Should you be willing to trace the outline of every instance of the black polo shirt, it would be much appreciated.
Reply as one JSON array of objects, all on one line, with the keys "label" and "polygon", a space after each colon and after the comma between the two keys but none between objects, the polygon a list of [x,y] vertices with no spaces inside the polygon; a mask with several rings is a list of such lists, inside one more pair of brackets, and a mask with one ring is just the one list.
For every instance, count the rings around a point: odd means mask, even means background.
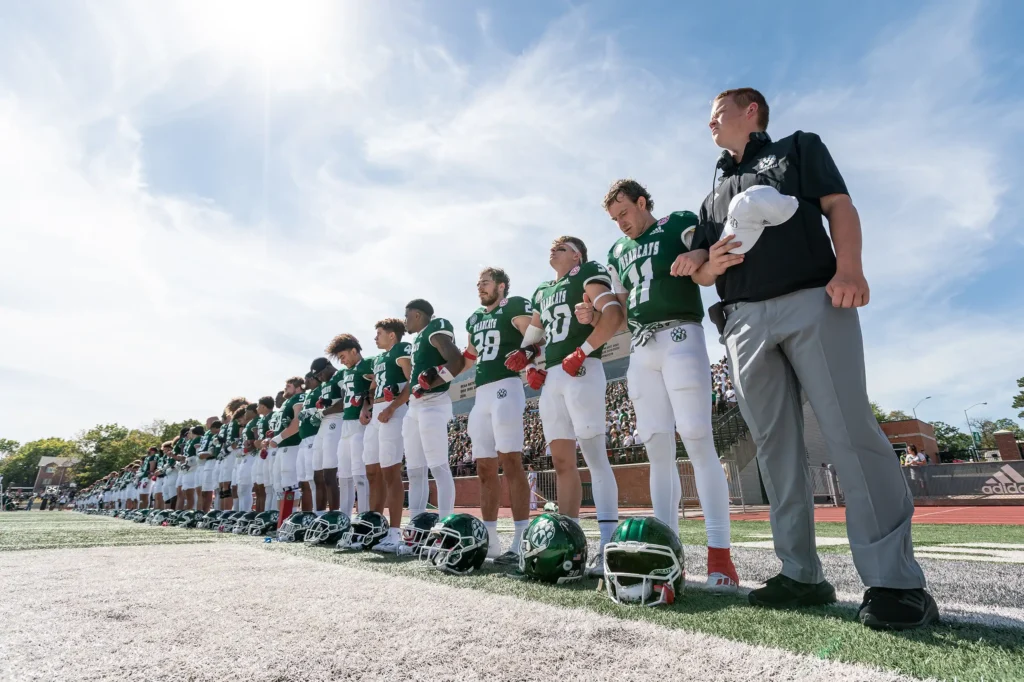
[{"label": "black polo shirt", "polygon": [[743,263],[731,267],[716,279],[716,288],[723,302],[758,301],[774,298],[803,289],[825,286],[836,273],[836,261],[831,241],[822,220],[820,198],[832,194],[848,194],[845,183],[825,145],[815,133],[798,132],[774,142],[764,133],[753,133],[740,162],[724,169],[720,183],[701,205],[694,248],[708,248],[721,238],[728,212],[728,205],[735,195],[754,185],[771,185],[781,193],[799,198],[799,209],[790,220],[780,225],[766,227],[755,245],[747,252]]}]

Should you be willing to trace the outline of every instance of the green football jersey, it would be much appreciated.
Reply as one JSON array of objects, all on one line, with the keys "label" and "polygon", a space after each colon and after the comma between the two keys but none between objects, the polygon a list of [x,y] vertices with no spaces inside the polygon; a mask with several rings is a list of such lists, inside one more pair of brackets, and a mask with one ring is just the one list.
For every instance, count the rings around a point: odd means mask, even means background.
[{"label": "green football jersey", "polygon": [[704,313],[699,287],[690,277],[675,277],[670,274],[671,267],[678,256],[690,251],[683,239],[692,235],[697,222],[696,215],[688,211],[673,213],[659,220],[635,240],[622,236],[610,249],[608,259],[609,265],[627,294],[627,320],[633,326],[674,320],[702,322]]},{"label": "green football jersey", "polygon": [[271,422],[274,420],[277,413],[276,410],[270,412],[266,415],[261,416],[257,419],[256,434],[256,440],[264,440],[271,428]]},{"label": "green football jersey", "polygon": [[[605,267],[593,260],[573,268],[567,275],[557,280],[545,282],[538,287],[533,297],[533,308],[539,312],[545,332],[545,367],[550,368],[558,365],[567,356],[575,351],[587,338],[593,330],[592,326],[579,323],[574,314],[575,305],[582,302],[586,285],[592,282],[600,283],[611,289],[611,278]],[[600,357],[603,346],[594,350],[590,357]]]},{"label": "green football jersey", "polygon": [[383,399],[383,391],[385,386],[399,387],[394,389],[397,395],[398,389],[407,383],[404,371],[397,363],[398,359],[411,357],[411,344],[407,342],[398,342],[389,350],[381,353],[373,359],[373,373],[376,383],[374,401]]},{"label": "green football jersey", "polygon": [[343,375],[342,380],[344,387],[346,405],[343,412],[343,420],[358,420],[362,406],[353,406],[350,401],[352,397],[366,393],[370,386],[370,380],[365,377],[374,373],[373,368],[374,358],[364,358],[352,368],[344,368],[339,374]]},{"label": "green football jersey", "polygon": [[[275,430],[276,435],[282,433],[288,426],[294,418],[294,407],[297,405],[301,406],[305,397],[305,393],[298,393],[286,399],[280,411],[279,422],[279,429]],[[279,443],[279,447],[286,447],[296,445],[302,441],[298,431],[295,434],[283,440]]]},{"label": "green football jersey", "polygon": [[223,431],[223,427],[217,434],[211,434],[208,443],[208,451],[214,456],[213,458],[219,459],[222,451],[222,444],[219,437]]},{"label": "green football jersey", "polygon": [[319,387],[320,392],[318,399],[321,403],[323,409],[333,406],[335,402],[341,400],[343,396],[344,386],[343,387],[344,370],[339,370],[334,373],[330,379]]},{"label": "green football jersey", "polygon": [[243,441],[252,441],[256,440],[259,425],[261,420],[261,416],[256,416],[245,425],[243,432]]},{"label": "green football jersey", "polygon": [[521,347],[523,335],[513,323],[514,318],[533,315],[530,301],[521,296],[512,296],[500,301],[495,309],[489,312],[482,306],[467,320],[466,327],[478,355],[475,366],[475,383],[478,387],[510,377],[517,376],[517,373],[507,369],[504,364],[506,356]]},{"label": "green football jersey", "polygon": [[322,419],[321,409],[317,408],[317,403],[320,398],[322,390],[326,384],[322,384],[317,387],[306,392],[302,405],[300,416],[299,434],[300,440],[316,435],[319,430]]},{"label": "green football jersey", "polygon": [[[429,341],[432,337],[439,334],[446,335],[454,342],[454,332],[453,327],[447,319],[434,317],[417,335],[412,343],[412,364],[411,381],[416,382],[419,374],[431,367],[435,367],[445,363],[445,359],[438,349]],[[423,392],[432,394],[446,392],[451,382],[444,382]]]}]

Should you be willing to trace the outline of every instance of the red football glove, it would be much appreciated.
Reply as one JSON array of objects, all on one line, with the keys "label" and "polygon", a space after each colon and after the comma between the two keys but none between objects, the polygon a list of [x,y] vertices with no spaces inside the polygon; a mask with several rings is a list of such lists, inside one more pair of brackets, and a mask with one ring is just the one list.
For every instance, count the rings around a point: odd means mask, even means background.
[{"label": "red football glove", "polygon": [[576,377],[583,365],[587,357],[582,348],[577,348],[574,352],[564,358],[561,364],[564,371],[572,377]]},{"label": "red football glove", "polygon": [[358,394],[352,396],[349,401],[349,405],[353,407],[357,407],[361,406],[364,398],[363,394]]},{"label": "red football glove", "polygon": [[539,353],[539,347],[536,343],[529,346],[518,349],[510,353],[506,356],[505,365],[510,371],[519,372],[526,368],[529,364]]},{"label": "red football glove", "polygon": [[266,459],[268,455],[268,451],[266,449],[262,449],[259,454],[261,459]]},{"label": "red football glove", "polygon": [[414,398],[419,399],[424,395],[425,391],[421,384],[417,383],[411,388],[411,393]]},{"label": "red football glove", "polygon": [[429,368],[420,373],[417,379],[418,385],[424,390],[428,390],[431,388],[433,381],[438,377],[439,372],[437,367],[429,367]]},{"label": "red football glove", "polygon": [[316,403],[316,409],[321,410],[325,408],[325,406],[322,399],[318,399]]},{"label": "red football glove", "polygon": [[392,386],[384,386],[382,394],[384,399],[389,402],[393,401],[395,398],[395,394]]},{"label": "red football glove", "polygon": [[528,385],[535,390],[540,390],[545,381],[547,373],[545,370],[534,367],[530,367],[527,371],[526,377]]}]

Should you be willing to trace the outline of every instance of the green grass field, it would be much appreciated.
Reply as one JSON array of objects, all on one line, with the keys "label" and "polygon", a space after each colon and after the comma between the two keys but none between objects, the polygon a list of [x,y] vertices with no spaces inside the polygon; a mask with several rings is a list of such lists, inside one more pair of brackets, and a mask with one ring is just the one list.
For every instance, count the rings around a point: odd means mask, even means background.
[{"label": "green grass field", "polygon": [[[643,621],[666,629],[703,633],[733,641],[783,650],[805,656],[863,665],[915,677],[954,680],[1024,680],[1024,630],[1014,627],[948,619],[939,626],[908,633],[887,633],[870,631],[857,623],[853,606],[844,605],[795,611],[771,611],[749,607],[744,596],[724,597],[689,588],[672,607],[645,609],[615,605],[592,581],[557,587],[523,581],[512,574],[486,565],[482,572],[464,577],[450,576],[422,566],[413,560],[371,553],[336,553],[328,549],[277,543],[263,543],[262,539],[220,535],[206,531],[157,528],[110,518],[64,513],[0,513],[0,547],[2,551],[67,548],[69,561],[77,548],[192,543],[223,543],[242,544],[285,556],[448,586],[466,591],[467,602],[475,592],[499,595],[627,620]],[[962,542],[1024,543],[1024,528],[1010,526],[914,526],[917,546]],[[933,561],[925,566],[929,576],[943,571],[943,579],[955,581],[949,572],[962,574],[962,581],[979,580],[994,569],[989,564]],[[774,555],[770,550],[736,550],[737,566],[766,566],[764,574],[770,574]],[[767,522],[734,522],[733,540],[762,539],[770,532]],[[704,543],[703,522],[686,520],[680,524],[684,540],[690,546]],[[1018,596],[1004,607],[1024,627],[1022,600],[1018,585],[1010,585]],[[846,534],[843,523],[819,523],[817,529],[820,537],[838,537]],[[964,595],[952,590],[944,599],[964,602]],[[1021,566],[1016,564],[1006,575],[1019,575]],[[843,553],[844,547],[828,547],[828,552]],[[941,609],[945,595],[935,592]],[[847,557],[836,556],[834,562],[849,562]],[[984,615],[986,605],[978,604],[978,613]]]}]

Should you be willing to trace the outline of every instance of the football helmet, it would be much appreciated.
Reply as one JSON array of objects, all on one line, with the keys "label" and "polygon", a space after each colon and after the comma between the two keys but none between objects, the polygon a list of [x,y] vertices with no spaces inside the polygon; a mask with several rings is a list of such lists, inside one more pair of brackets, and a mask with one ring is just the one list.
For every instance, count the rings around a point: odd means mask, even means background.
[{"label": "football helmet", "polygon": [[469,514],[460,513],[448,515],[433,527],[420,549],[418,558],[432,566],[444,571],[458,575],[466,575],[482,566],[488,552],[488,532],[482,521]]},{"label": "football helmet", "polygon": [[223,533],[229,533],[233,531],[236,521],[244,513],[240,511],[234,512],[223,513],[215,527],[217,531]]},{"label": "football helmet", "polygon": [[372,511],[358,513],[352,517],[350,527],[341,537],[336,546],[340,549],[369,550],[387,536],[389,531],[389,524],[387,520],[382,514]]},{"label": "football helmet", "polygon": [[249,525],[256,518],[257,514],[256,512],[249,511],[239,513],[234,520],[235,522],[231,530],[232,534],[247,534]]},{"label": "football helmet", "polygon": [[220,518],[225,512],[218,510],[212,510],[204,515],[196,524],[197,528],[204,529],[214,529],[218,524]]},{"label": "football helmet", "polygon": [[431,530],[439,522],[439,514],[432,512],[422,512],[413,517],[408,524],[402,528],[402,541],[401,554],[418,554],[421,547],[427,538]]},{"label": "football helmet", "polygon": [[336,545],[343,535],[351,526],[350,518],[345,513],[338,511],[330,511],[315,519],[306,531],[303,539],[306,544],[313,545]]},{"label": "football helmet", "polygon": [[137,523],[144,523],[152,513],[154,510],[149,508],[145,508],[138,511],[135,518],[133,520]]},{"label": "football helmet", "polygon": [[195,528],[198,521],[202,516],[201,512],[194,510],[184,510],[179,516],[176,523],[177,526],[183,528]]},{"label": "football helmet", "polygon": [[315,512],[305,512],[299,511],[291,514],[283,523],[277,533],[277,540],[280,542],[303,542],[306,530],[310,527],[317,518]]},{"label": "football helmet", "polygon": [[585,536],[579,525],[568,516],[555,513],[544,513],[534,518],[523,535],[519,550],[519,569],[527,577],[549,583],[560,584],[582,580],[586,566],[588,549]]},{"label": "football helmet", "polygon": [[252,536],[272,535],[276,530],[279,517],[278,510],[258,512],[248,526],[246,532]]},{"label": "football helmet", "polygon": [[626,518],[620,523],[604,548],[604,578],[608,595],[616,603],[640,604],[648,606],[673,603],[684,587],[685,576],[683,548],[677,536],[667,525],[652,516]]}]

